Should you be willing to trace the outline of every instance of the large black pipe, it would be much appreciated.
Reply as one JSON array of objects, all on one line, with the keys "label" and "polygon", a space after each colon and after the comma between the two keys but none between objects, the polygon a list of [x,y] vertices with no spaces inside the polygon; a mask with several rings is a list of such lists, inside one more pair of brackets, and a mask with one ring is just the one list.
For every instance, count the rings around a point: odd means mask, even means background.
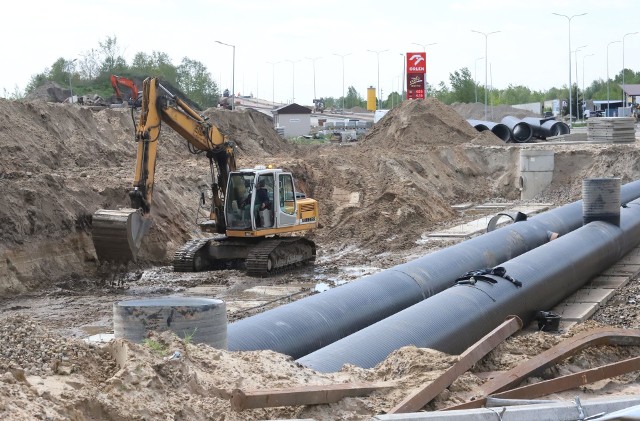
[{"label": "large black pipe", "polygon": [[[269,349],[299,358],[421,301],[451,286],[453,280],[465,272],[479,268],[495,266],[548,242],[548,232],[554,232],[563,235],[582,226],[582,200],[540,214],[526,221],[511,224],[485,234],[405,263],[335,288],[232,323],[228,327],[228,350],[258,350]],[[640,197],[640,181],[634,181],[621,187],[621,202],[625,203]]]},{"label": "large black pipe", "polygon": [[522,120],[529,124],[533,130],[533,136],[542,139],[546,139],[546,138],[560,135],[569,134],[570,131],[569,126],[564,123],[551,118],[544,118],[526,117]]},{"label": "large black pipe", "polygon": [[506,125],[510,129],[511,133],[511,137],[514,142],[519,143],[525,143],[532,139],[533,134],[533,130],[529,124],[515,117],[511,116],[505,116],[501,121],[501,123]]},{"label": "large black pipe", "polygon": [[502,123],[498,123],[487,121],[468,119],[467,122],[477,130],[481,132],[487,130],[489,130],[495,135],[505,142],[509,141],[511,137],[511,133],[508,127]]},{"label": "large black pipe", "polygon": [[504,321],[508,315],[518,315],[525,324],[530,322],[537,311],[550,309],[621,258],[640,242],[640,202],[634,202],[634,206],[623,210],[621,228],[603,221],[593,222],[560,238],[502,264],[507,275],[522,283],[521,287],[501,277],[489,275],[487,280],[477,280],[471,283],[459,284],[392,316],[329,345],[297,360],[301,364],[320,372],[336,372],[346,363],[365,368],[372,367],[384,360],[394,350],[410,345],[434,349],[451,354],[459,354]]}]

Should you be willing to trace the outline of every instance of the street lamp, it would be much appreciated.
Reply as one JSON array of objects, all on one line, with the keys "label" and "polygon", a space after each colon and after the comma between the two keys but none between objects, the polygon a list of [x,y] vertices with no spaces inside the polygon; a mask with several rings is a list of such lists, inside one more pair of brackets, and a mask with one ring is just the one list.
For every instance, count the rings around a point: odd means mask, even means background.
[{"label": "street lamp", "polygon": [[378,101],[378,105],[377,109],[381,109],[381,99],[379,77],[380,73],[379,72],[379,55],[384,52],[389,51],[388,49],[386,50],[366,50],[369,52],[375,53],[377,57],[377,92],[379,96],[380,94]]},{"label": "street lamp", "polygon": [[501,32],[502,31],[495,31],[487,33],[475,30],[470,31],[484,35],[485,39],[485,102],[484,117],[487,121],[487,101],[488,81],[488,37],[489,35]]},{"label": "street lamp", "polygon": [[275,65],[281,63],[279,62],[267,62],[267,63],[272,65],[272,107],[275,107]]},{"label": "street lamp", "polygon": [[622,42],[619,40],[616,41],[608,42],[607,47],[607,117],[609,117],[610,97],[610,93],[609,66],[609,46],[612,44]]},{"label": "street lamp", "polygon": [[476,58],[474,66],[474,79],[475,97],[475,103],[479,102],[478,101],[477,90],[477,64],[478,60],[481,60],[485,58],[483,57],[478,57],[480,58]]},{"label": "street lamp", "polygon": [[342,61],[342,109],[344,113],[344,103],[345,97],[344,90],[345,80],[344,75],[345,73],[344,68],[345,70],[344,59],[345,57],[352,54],[353,53],[340,54],[334,53],[333,55],[340,57],[341,57]]},{"label": "street lamp", "polygon": [[73,103],[72,81],[72,70],[73,70],[72,66],[77,60],[78,59],[74,59],[72,60],[67,62],[68,66],[69,79],[70,93],[70,102]]},{"label": "street lamp", "polygon": [[566,15],[555,13],[551,13],[558,16],[565,17],[568,21],[568,35],[569,67],[569,87],[568,85],[569,93],[568,97],[569,99],[569,127],[572,127],[572,110],[571,91],[572,87],[571,74],[572,67],[571,60],[571,21],[574,17],[583,16],[588,13],[584,13],[573,15],[570,17]]},{"label": "street lamp", "polygon": [[315,66],[315,61],[321,58],[322,57],[317,57],[313,58],[309,57],[305,57],[308,59],[312,61],[313,69],[313,78],[314,96],[313,100],[317,99],[316,92],[316,85]]},{"label": "street lamp", "polygon": [[[424,51],[426,55],[426,47],[438,44],[436,43],[424,44],[416,43],[412,43],[413,45],[417,45],[422,47],[423,49],[423,53]],[[427,72],[425,71],[425,97],[428,96],[428,91],[427,76]],[[426,71],[426,63],[425,65],[425,69]]]},{"label": "street lamp", "polygon": [[300,62],[300,60],[284,60],[292,64],[292,103],[296,102],[295,101],[295,64],[296,62]]},{"label": "street lamp", "polygon": [[400,53],[403,59],[403,70],[402,77],[401,102],[403,102],[405,98],[405,86],[406,66],[406,54],[404,53]]},{"label": "street lamp", "polygon": [[[588,57],[596,55],[594,54],[591,54],[583,56],[583,102],[587,103],[586,102],[586,98],[585,83],[585,59]],[[584,106],[583,109],[582,117],[584,117]]]},{"label": "street lamp", "polygon": [[[622,75],[622,81],[623,87],[625,84],[625,61],[624,57],[625,53],[625,40],[624,42],[625,36],[638,34],[640,32],[631,32],[633,33],[628,33],[623,35],[622,42],[622,62],[623,66]],[[624,91],[624,86],[623,88],[623,107],[627,107],[626,95]]]},{"label": "street lamp", "polygon": [[579,47],[574,50],[576,67],[576,113],[577,113],[576,117],[578,120],[579,114],[580,116],[579,95],[579,88],[578,69],[577,52],[583,48],[587,47],[587,45],[584,45]]},{"label": "street lamp", "polygon": [[232,62],[232,94],[231,98],[232,102],[232,110],[235,110],[235,94],[236,96],[235,89],[235,45],[228,44],[220,41],[214,41],[217,43],[227,46],[232,47],[233,51]]}]

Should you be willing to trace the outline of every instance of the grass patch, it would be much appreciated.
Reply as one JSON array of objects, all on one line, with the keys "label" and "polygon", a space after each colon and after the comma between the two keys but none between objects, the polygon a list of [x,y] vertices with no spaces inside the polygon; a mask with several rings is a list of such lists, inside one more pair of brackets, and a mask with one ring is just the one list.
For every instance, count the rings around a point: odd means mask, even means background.
[{"label": "grass patch", "polygon": [[167,347],[163,344],[153,339],[148,338],[144,340],[143,344],[149,348],[153,351],[161,355],[165,355],[167,352]]}]

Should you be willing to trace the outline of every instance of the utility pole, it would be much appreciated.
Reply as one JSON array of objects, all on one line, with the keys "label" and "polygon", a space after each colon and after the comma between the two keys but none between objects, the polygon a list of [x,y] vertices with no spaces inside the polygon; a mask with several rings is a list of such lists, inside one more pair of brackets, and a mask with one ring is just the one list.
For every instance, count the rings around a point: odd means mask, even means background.
[{"label": "utility pole", "polygon": [[345,81],[345,71],[344,58],[349,55],[351,55],[351,53],[341,54],[334,53],[333,55],[335,55],[339,57],[341,57],[342,61],[342,109],[344,114],[344,107],[345,95],[344,91]]},{"label": "utility pole", "polygon": [[380,82],[379,61],[379,55],[384,52],[389,51],[388,49],[386,50],[366,50],[369,52],[375,53],[377,57],[377,92],[379,96],[377,109],[381,109],[381,103]]},{"label": "utility pole", "polygon": [[502,31],[495,31],[487,33],[475,30],[470,31],[481,34],[485,37],[485,103],[484,116],[487,121],[487,101],[488,81],[488,37],[489,35],[501,32]]},{"label": "utility pole", "polygon": [[575,17],[583,16],[588,13],[584,13],[573,15],[570,17],[566,15],[555,13],[551,13],[555,15],[566,18],[568,21],[568,49],[569,55],[568,53],[569,61],[569,87],[568,85],[569,93],[568,97],[569,99],[569,127],[572,128],[572,99],[571,101],[572,95],[571,91],[572,89],[571,73],[572,68],[571,57],[571,20]]},{"label": "utility pole", "polygon": [[317,57],[313,58],[309,57],[306,57],[307,59],[312,61],[313,69],[313,81],[314,95],[313,100],[317,99],[316,92],[316,78],[315,65],[315,61],[321,58],[322,57]]}]

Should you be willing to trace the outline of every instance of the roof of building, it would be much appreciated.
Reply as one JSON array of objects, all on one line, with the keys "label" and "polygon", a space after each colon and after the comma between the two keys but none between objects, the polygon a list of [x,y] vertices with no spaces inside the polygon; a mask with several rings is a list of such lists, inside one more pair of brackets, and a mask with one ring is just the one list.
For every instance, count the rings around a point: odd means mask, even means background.
[{"label": "roof of building", "polygon": [[619,85],[624,92],[626,92],[627,95],[632,96],[640,96],[640,84],[626,84],[622,85]]},{"label": "roof of building", "polygon": [[308,108],[295,103],[285,105],[274,110],[273,111],[274,114],[311,114],[312,110]]}]

